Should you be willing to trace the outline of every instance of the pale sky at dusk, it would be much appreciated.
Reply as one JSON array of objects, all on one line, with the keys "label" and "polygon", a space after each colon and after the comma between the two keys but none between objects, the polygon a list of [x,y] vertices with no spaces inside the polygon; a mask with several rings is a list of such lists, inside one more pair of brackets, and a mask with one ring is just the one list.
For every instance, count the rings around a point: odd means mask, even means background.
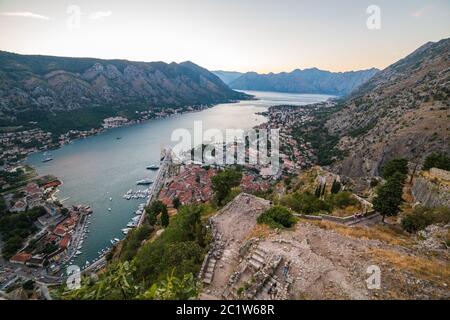
[{"label": "pale sky at dusk", "polygon": [[[334,71],[358,70],[374,67],[383,68],[403,57],[424,43],[450,37],[450,0],[444,0],[327,0],[306,1],[298,0],[120,0],[0,0],[0,49],[25,54],[38,54],[80,57],[116,58],[128,60],[178,62],[189,60],[211,70],[276,72],[313,67]],[[366,25],[367,16],[366,10],[369,5],[378,5],[381,9],[381,30],[369,30]],[[81,10],[80,23],[73,22],[70,29],[66,23],[72,14],[66,12],[71,5],[77,5]]]}]

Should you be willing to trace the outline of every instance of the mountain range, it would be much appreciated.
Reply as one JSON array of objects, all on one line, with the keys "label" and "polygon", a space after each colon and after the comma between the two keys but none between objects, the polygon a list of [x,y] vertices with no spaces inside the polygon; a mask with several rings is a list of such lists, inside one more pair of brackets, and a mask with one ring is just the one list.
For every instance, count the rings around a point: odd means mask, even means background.
[{"label": "mountain range", "polygon": [[174,107],[192,105],[221,103],[239,99],[247,99],[247,95],[232,90],[216,76],[207,70],[191,62],[176,63],[150,62],[135,62],[123,60],[107,60],[88,58],[73,58],[33,55],[23,55],[0,51],[0,118],[2,122],[23,120],[44,117],[48,114],[91,108],[109,108],[117,110],[128,109],[132,112],[139,109],[148,109],[152,107]]},{"label": "mountain range", "polygon": [[291,72],[261,74],[254,72],[250,72],[242,74],[235,72],[215,71],[213,72],[233,89],[244,90],[267,91],[295,93],[326,94],[344,96],[349,94],[376,74],[379,70],[374,68],[360,71],[338,72],[334,72],[326,71],[315,68],[311,68],[303,70],[297,69]]},{"label": "mountain range", "polygon": [[387,161],[395,157],[407,158],[414,165],[420,165],[426,156],[435,151],[450,153],[450,39],[445,39],[435,43],[431,42],[424,45],[400,61],[379,72],[344,101],[337,112],[332,115],[326,125],[330,133],[339,137],[339,148],[348,155],[334,166],[334,170],[344,175],[360,180],[379,175],[382,167]]}]

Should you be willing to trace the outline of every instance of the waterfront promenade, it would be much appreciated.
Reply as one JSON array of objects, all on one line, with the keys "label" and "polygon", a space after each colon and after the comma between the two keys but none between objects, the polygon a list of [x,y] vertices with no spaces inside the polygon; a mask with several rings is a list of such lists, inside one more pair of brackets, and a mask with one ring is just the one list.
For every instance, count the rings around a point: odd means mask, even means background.
[{"label": "waterfront promenade", "polygon": [[[171,149],[165,149],[163,155],[163,159],[154,181],[151,187],[149,195],[146,206],[148,206],[157,199],[159,192],[164,184],[168,173],[168,170],[172,161]],[[139,220],[138,226],[141,226],[144,220],[146,215],[145,210],[144,212]]]}]

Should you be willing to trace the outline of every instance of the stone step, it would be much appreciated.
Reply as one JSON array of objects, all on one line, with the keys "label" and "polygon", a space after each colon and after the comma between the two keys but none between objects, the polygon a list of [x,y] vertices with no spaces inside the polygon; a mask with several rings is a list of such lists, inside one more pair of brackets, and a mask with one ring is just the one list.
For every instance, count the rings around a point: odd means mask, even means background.
[{"label": "stone step", "polygon": [[257,247],[254,251],[254,253],[256,253],[261,256],[264,257],[268,254],[267,253],[264,249],[262,249],[259,247]]},{"label": "stone step", "polygon": [[259,269],[262,267],[262,264],[259,262],[255,260],[251,259],[249,260],[249,264],[253,266],[254,268]]},{"label": "stone step", "polygon": [[206,272],[204,275],[204,279],[211,279],[212,277],[212,273]]},{"label": "stone step", "polygon": [[211,273],[215,272],[214,271],[214,266],[208,266],[206,270],[206,272]]},{"label": "stone step", "polygon": [[207,285],[211,284],[211,279],[205,279],[204,278],[203,283]]},{"label": "stone step", "polygon": [[255,260],[262,264],[266,263],[265,262],[265,258],[260,256],[260,255],[254,253],[251,257],[251,259]]}]

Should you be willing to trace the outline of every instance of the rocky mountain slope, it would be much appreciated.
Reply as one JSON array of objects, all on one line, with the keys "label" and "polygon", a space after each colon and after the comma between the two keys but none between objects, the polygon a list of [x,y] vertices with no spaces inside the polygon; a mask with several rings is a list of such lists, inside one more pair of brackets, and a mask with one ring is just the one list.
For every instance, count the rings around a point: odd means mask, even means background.
[{"label": "rocky mountain slope", "polygon": [[386,161],[394,157],[404,157],[408,159],[414,164],[421,164],[425,157],[433,151],[450,152],[450,49],[450,39],[445,39],[435,43],[427,43],[408,56],[378,73],[343,103],[339,111],[332,116],[326,125],[330,132],[340,137],[339,147],[348,154],[342,161],[335,165],[334,169],[340,173],[359,180],[380,174],[380,169]]},{"label": "rocky mountain slope", "polygon": [[52,113],[94,107],[127,107],[136,108],[143,107],[148,108],[154,106],[158,107],[218,103],[236,99],[246,99],[245,95],[231,90],[215,75],[191,62],[175,63],[168,64],[161,62],[134,62],[122,60],[106,60],[86,58],[70,58],[43,56],[22,55],[0,51],[0,116],[3,120],[19,118],[26,113],[36,114],[36,112]]},{"label": "rocky mountain slope", "polygon": [[250,72],[243,75],[230,83],[229,86],[234,89],[268,91],[297,93],[312,93],[317,94],[346,95],[353,91],[368,80],[377,73],[378,69],[372,69],[360,71],[343,72],[334,73],[313,68],[302,70],[297,69],[289,73],[279,73],[259,74],[254,72]]}]

